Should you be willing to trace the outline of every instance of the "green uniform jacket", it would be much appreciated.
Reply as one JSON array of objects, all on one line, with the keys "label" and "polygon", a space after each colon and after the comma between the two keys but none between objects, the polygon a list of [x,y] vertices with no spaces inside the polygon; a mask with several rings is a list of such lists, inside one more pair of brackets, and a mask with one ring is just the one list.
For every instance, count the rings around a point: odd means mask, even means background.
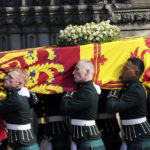
[{"label": "green uniform jacket", "polygon": [[[31,123],[31,119],[30,108],[29,104],[28,99],[26,96],[22,96],[18,94],[18,91],[20,90],[11,90],[13,91],[9,91],[7,96],[4,100],[0,100],[0,113],[2,114],[3,118],[6,122],[6,123],[10,124],[14,124],[23,125]],[[33,135],[31,130],[22,130],[24,131],[18,130],[8,130],[8,140],[11,144],[18,143],[22,144],[23,145],[29,145],[34,142],[35,142],[35,139]]]},{"label": "green uniform jacket", "polygon": [[[127,86],[124,89],[120,98],[115,97],[111,97],[107,99],[106,104],[106,111],[110,113],[114,113],[119,112],[121,120],[130,120],[139,118],[146,117],[147,113],[146,94],[144,89],[142,83],[137,80],[133,80],[135,81],[131,81],[125,85]],[[145,122],[133,125],[123,125],[124,132],[124,136],[127,143],[142,140],[140,139],[150,138],[150,126],[148,122],[146,120]]]},{"label": "green uniform jacket", "polygon": [[66,94],[63,98],[60,104],[60,109],[62,114],[64,115],[68,115],[73,119],[91,120],[96,120],[98,106],[99,96],[93,84],[93,81],[89,81],[80,84],[80,88],[75,91],[71,92],[70,92],[68,96]]},{"label": "green uniform jacket", "polygon": [[[80,84],[80,88],[72,92],[65,94],[61,101],[60,106],[60,110],[63,115],[67,115],[71,117],[71,119],[88,120],[96,120],[97,115],[97,111],[98,107],[99,96],[93,84],[93,80],[86,82]],[[74,126],[73,124],[72,129],[72,136],[74,141],[78,143],[80,143],[84,141],[95,139],[97,139],[100,137],[100,133],[96,125],[92,126]]]}]

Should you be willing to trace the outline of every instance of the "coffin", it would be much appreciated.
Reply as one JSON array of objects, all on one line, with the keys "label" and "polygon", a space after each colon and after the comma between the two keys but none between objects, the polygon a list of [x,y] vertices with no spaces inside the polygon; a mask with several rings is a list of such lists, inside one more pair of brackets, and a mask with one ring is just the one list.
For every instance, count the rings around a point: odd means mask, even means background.
[{"label": "coffin", "polygon": [[140,79],[146,89],[150,89],[150,37],[130,37],[117,41],[100,44],[91,44],[78,46],[64,47],[59,47],[45,46],[41,47],[31,48],[9,51],[1,52],[0,55],[0,95],[2,98],[5,96],[5,92],[3,88],[3,80],[5,77],[7,72],[14,67],[20,67],[26,70],[29,76],[29,80],[26,86],[32,91],[39,93],[46,94],[61,93],[72,90],[76,89],[77,87],[73,80],[72,72],[77,61],[80,60],[87,59],[92,61],[95,67],[95,73],[93,79],[93,81],[97,84],[103,89],[120,89],[124,87],[120,79],[121,71],[124,65],[128,58],[133,57],[138,57],[144,62],[145,66],[145,71]]}]

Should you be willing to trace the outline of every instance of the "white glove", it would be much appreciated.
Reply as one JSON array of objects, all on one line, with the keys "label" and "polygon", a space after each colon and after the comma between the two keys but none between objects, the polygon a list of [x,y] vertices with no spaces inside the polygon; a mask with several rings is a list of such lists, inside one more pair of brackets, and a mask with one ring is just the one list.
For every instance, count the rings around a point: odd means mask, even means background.
[{"label": "white glove", "polygon": [[73,91],[70,91],[66,93],[63,95],[63,98],[69,97],[72,98],[74,93]]},{"label": "white glove", "polygon": [[108,93],[107,99],[113,97],[119,99],[120,90],[116,89],[114,90],[110,90]]}]

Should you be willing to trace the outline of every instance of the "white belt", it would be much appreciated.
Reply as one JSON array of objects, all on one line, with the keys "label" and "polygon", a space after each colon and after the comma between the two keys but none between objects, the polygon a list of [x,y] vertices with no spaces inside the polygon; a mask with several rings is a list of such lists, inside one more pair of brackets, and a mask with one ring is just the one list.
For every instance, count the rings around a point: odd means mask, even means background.
[{"label": "white belt", "polygon": [[95,120],[81,120],[75,119],[71,119],[71,123],[72,125],[85,126],[90,126],[95,125]]},{"label": "white belt", "polygon": [[64,121],[64,117],[62,116],[52,116],[50,117],[46,117],[48,118],[48,122],[55,122],[60,121]]},{"label": "white belt", "polygon": [[115,114],[102,113],[101,112],[98,116],[99,119],[103,119],[114,118],[115,116]]},{"label": "white belt", "polygon": [[146,117],[141,117],[143,118],[132,119],[124,120],[120,120],[122,121],[122,125],[134,125],[142,123],[146,121]]},{"label": "white belt", "polygon": [[7,122],[6,127],[7,129],[14,130],[26,130],[31,129],[31,124],[30,123],[25,125],[12,124],[8,124]]}]

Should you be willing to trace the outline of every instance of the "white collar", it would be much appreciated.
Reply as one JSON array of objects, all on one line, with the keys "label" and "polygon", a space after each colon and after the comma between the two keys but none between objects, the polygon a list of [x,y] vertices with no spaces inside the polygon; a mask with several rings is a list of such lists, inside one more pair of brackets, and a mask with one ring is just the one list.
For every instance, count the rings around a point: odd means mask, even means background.
[{"label": "white collar", "polygon": [[18,92],[19,95],[23,96],[30,97],[30,93],[28,89],[26,87],[22,87]]},{"label": "white collar", "polygon": [[99,95],[101,94],[101,89],[99,85],[96,85],[93,81],[93,84],[96,90]]}]

